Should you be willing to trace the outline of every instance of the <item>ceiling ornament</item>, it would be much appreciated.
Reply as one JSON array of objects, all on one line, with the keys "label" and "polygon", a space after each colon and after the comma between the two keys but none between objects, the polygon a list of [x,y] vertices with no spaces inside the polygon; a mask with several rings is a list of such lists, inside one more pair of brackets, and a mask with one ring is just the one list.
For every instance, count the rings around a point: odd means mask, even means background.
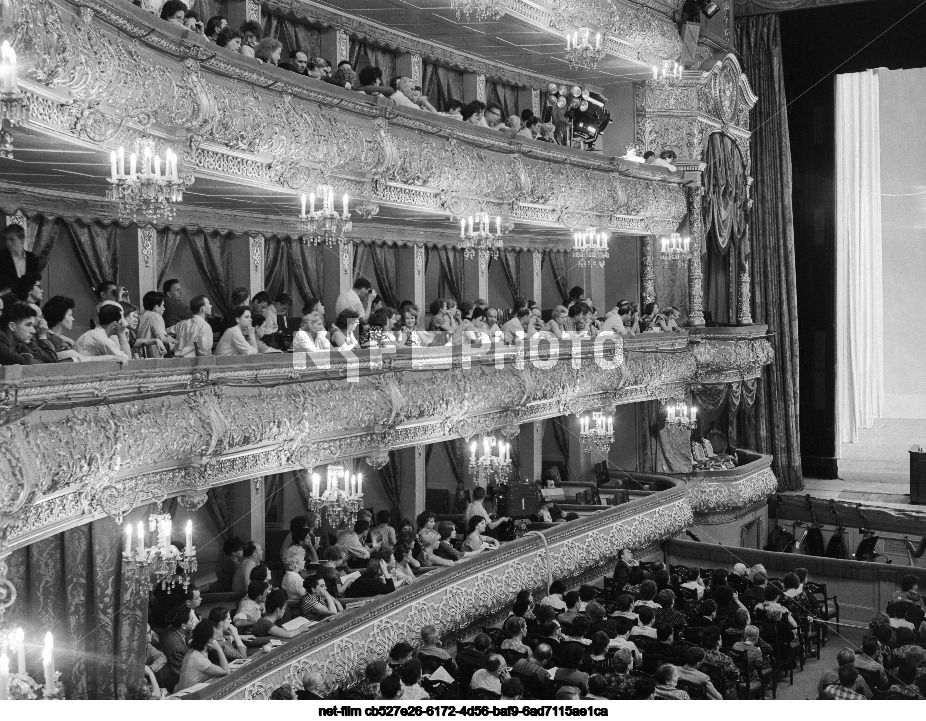
[{"label": "ceiling ornament", "polygon": [[479,22],[489,21],[493,21],[501,19],[505,13],[505,5],[499,0],[451,0],[451,9],[455,11],[458,21],[463,17],[467,20],[471,20]]},{"label": "ceiling ornament", "polygon": [[177,156],[170,147],[165,148],[163,161],[153,140],[148,137],[136,141],[132,152],[127,157],[123,145],[110,153],[111,170],[107,198],[117,204],[120,217],[137,221],[140,214],[144,220],[151,222],[159,220],[170,221],[174,218],[176,204],[182,203],[184,190],[193,182],[193,176],[180,173]]},{"label": "ceiling ornament", "polygon": [[0,48],[0,158],[13,159],[13,140],[12,129],[22,126],[29,118],[29,107],[18,87],[18,74],[16,53],[8,41],[4,40]]}]

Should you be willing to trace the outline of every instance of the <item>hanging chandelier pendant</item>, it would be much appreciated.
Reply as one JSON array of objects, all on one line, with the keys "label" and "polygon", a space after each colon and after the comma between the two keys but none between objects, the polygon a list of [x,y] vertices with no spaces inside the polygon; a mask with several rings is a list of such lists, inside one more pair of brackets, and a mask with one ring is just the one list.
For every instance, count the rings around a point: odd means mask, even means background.
[{"label": "hanging chandelier pendant", "polygon": [[[342,210],[340,214],[335,208],[334,189],[328,184],[319,187],[316,193],[301,196],[302,208],[300,216],[300,229],[303,234],[303,238],[316,246],[320,241],[330,247],[336,244],[347,240],[347,234],[351,232],[352,226],[351,216],[349,212],[349,196],[344,194],[342,200]],[[321,207],[316,209],[316,200],[321,200]]]},{"label": "hanging chandelier pendant", "polygon": [[579,267],[589,267],[596,265],[603,268],[609,256],[609,235],[604,232],[599,232],[592,226],[583,231],[574,231],[572,254]]},{"label": "hanging chandelier pendant", "polygon": [[512,462],[509,442],[499,440],[494,436],[483,436],[481,443],[472,440],[470,447],[469,471],[475,484],[484,487],[490,484],[506,483],[512,471]]},{"label": "hanging chandelier pendant", "polygon": [[661,67],[654,65],[652,68],[652,76],[650,80],[653,83],[669,83],[673,81],[680,80],[683,76],[683,66],[676,61],[664,60]]},{"label": "hanging chandelier pendant", "polygon": [[592,70],[597,66],[606,53],[602,45],[602,36],[600,32],[594,34],[588,27],[581,27],[566,33],[566,46],[565,57],[571,68]]},{"label": "hanging chandelier pendant", "polygon": [[660,258],[663,266],[666,267],[673,263],[680,264],[689,260],[691,256],[690,249],[690,237],[687,236],[683,237],[677,232],[661,239]]},{"label": "hanging chandelier pendant", "polygon": [[192,521],[187,522],[185,530],[185,543],[182,551],[172,544],[172,518],[170,513],[154,513],[149,516],[147,533],[156,533],[156,543],[151,546],[146,546],[147,536],[143,522],[139,522],[136,529],[130,524],[126,524],[123,557],[123,566],[139,580],[151,579],[156,583],[160,583],[162,590],[167,590],[181,584],[186,591],[191,581],[191,577],[199,568],[192,536]]},{"label": "hanging chandelier pendant", "polygon": [[352,474],[341,465],[328,465],[327,470],[327,484],[323,493],[321,489],[321,479],[318,473],[312,473],[308,510],[320,514],[324,511],[331,527],[335,529],[345,527],[352,528],[363,502],[362,484],[363,480],[362,474]]},{"label": "hanging chandelier pendant", "polygon": [[127,158],[123,145],[111,153],[111,173],[108,179],[110,186],[106,197],[117,204],[120,217],[132,219],[137,222],[139,215],[150,223],[161,220],[170,221],[175,217],[175,206],[183,200],[184,191],[192,182],[192,176],[181,175],[177,155],[169,148],[164,149],[163,161],[152,139],[147,138],[136,141],[134,151]]},{"label": "hanging chandelier pendant", "polygon": [[494,232],[492,232],[492,224],[487,213],[474,216],[460,217],[460,244],[464,253],[464,258],[471,259],[481,252],[486,252],[490,258],[498,258],[500,253],[504,246],[503,239],[514,225],[503,224],[500,216],[496,216],[494,224]]},{"label": "hanging chandelier pendant", "polygon": [[594,451],[600,455],[608,455],[614,438],[613,416],[602,411],[596,411],[588,415],[580,416],[580,441],[583,452],[591,455]]},{"label": "hanging chandelier pendant", "polygon": [[697,425],[697,408],[683,403],[674,403],[666,406],[666,422],[667,426],[676,428],[682,430],[693,430]]},{"label": "hanging chandelier pendant", "polygon": [[493,21],[501,19],[506,11],[506,6],[500,2],[491,0],[451,0],[451,9],[455,11],[456,17],[460,21],[464,16],[466,20],[485,21]]}]

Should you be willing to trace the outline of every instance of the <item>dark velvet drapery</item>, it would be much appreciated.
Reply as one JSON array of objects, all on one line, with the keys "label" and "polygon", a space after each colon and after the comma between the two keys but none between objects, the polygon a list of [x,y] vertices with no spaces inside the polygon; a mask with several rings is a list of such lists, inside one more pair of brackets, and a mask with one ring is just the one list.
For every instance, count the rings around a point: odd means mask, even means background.
[{"label": "dark velvet drapery", "polygon": [[283,62],[287,61],[290,52],[294,50],[303,50],[310,58],[321,57],[320,31],[303,21],[289,18],[270,12],[265,7],[264,32],[264,37],[274,38],[280,41],[284,46],[281,58]]},{"label": "dark velvet drapery", "polygon": [[232,274],[231,239],[217,231],[206,232],[198,230],[189,234],[190,247],[196,264],[208,292],[211,303],[225,318],[230,318],[231,306],[231,284]]},{"label": "dark velvet drapery", "polygon": [[775,362],[764,368],[752,411],[742,410],[744,420],[740,443],[774,456],[773,465],[781,490],[803,489],[799,429],[799,384],[798,321],[792,202],[792,170],[779,19],[778,14],[747,16],[736,22],[737,36],[746,74],[758,99],[754,112],[752,149],[755,201],[748,218],[751,231],[752,316],[755,323],[768,324],[775,353]]},{"label": "dark velvet drapery", "polygon": [[117,225],[104,225],[97,223],[86,224],[82,222],[62,220],[68,229],[73,242],[73,248],[90,286],[94,288],[104,280],[118,281],[118,245],[122,229]]},{"label": "dark velvet drapery", "polygon": [[[521,288],[520,257],[521,250],[502,250],[497,259],[501,266],[507,285],[512,297],[512,301],[517,297],[522,295]],[[496,259],[491,259],[490,263],[495,261]]]},{"label": "dark velvet drapery", "polygon": [[502,121],[506,120],[509,115],[520,115],[520,109],[518,103],[518,87],[503,83],[486,79],[486,103],[498,103],[503,111]]},{"label": "dark velvet drapery", "polygon": [[[464,251],[460,249],[447,247],[435,247],[430,251],[437,254],[440,264],[440,277],[441,285],[458,304],[465,300],[465,272]],[[441,294],[444,294],[442,289]]]},{"label": "dark velvet drapery", "polygon": [[549,265],[557,291],[563,300],[564,305],[568,296],[568,267],[569,257],[567,253],[560,251],[546,251],[545,258],[549,261]]},{"label": "dark velvet drapery", "polygon": [[285,285],[286,269],[288,265],[288,250],[286,239],[275,236],[271,236],[264,239],[263,255],[264,259],[264,289],[272,298],[276,298]]},{"label": "dark velvet drapery", "polygon": [[396,75],[396,51],[366,43],[351,36],[349,43],[349,58],[354,68],[359,72],[363,67],[370,66],[379,67],[383,74],[383,83],[387,86]]},{"label": "dark velvet drapery", "polygon": [[320,299],[322,296],[324,265],[323,255],[325,247],[318,245],[313,245],[298,238],[288,238],[287,243],[293,276],[297,289],[304,302],[310,298]]},{"label": "dark velvet drapery", "polygon": [[386,305],[395,309],[399,308],[401,300],[398,296],[398,280],[396,262],[398,251],[397,247],[374,244],[370,246],[377,289]]},{"label": "dark velvet drapery", "polygon": [[449,100],[458,100],[463,101],[463,72],[457,69],[441,66],[425,60],[422,65],[422,92],[439,111],[446,112]]},{"label": "dark velvet drapery", "polygon": [[124,573],[122,559],[123,527],[106,517],[36,542],[26,548],[15,551],[7,558],[10,578],[15,580],[18,593],[17,599],[4,618],[5,625],[24,628],[27,646],[27,670],[37,682],[43,683],[41,648],[45,632],[50,631],[54,638],[56,667],[67,699],[112,699],[139,698],[144,684],[148,587],[144,582],[134,582]]},{"label": "dark velvet drapery", "polygon": [[400,522],[401,516],[401,471],[399,461],[399,456],[397,451],[389,451],[389,461],[378,472],[386,496],[390,505],[390,512],[394,523]]}]

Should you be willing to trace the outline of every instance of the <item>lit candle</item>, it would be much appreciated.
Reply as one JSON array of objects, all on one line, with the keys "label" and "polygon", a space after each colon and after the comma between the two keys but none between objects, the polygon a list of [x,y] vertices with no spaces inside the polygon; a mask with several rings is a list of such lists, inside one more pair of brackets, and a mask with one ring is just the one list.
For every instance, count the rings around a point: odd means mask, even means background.
[{"label": "lit candle", "polygon": [[6,653],[2,653],[0,656],[0,700],[8,700],[9,698],[10,675],[9,664],[9,659]]},{"label": "lit candle", "polygon": [[137,547],[138,559],[139,561],[143,561],[145,557],[144,536],[144,528],[142,522],[139,522],[137,526],[138,548]]},{"label": "lit candle", "polygon": [[490,442],[488,438],[483,438],[483,456],[488,458],[490,451]]},{"label": "lit candle", "polygon": [[309,193],[310,214],[315,215],[315,203],[316,199],[314,193]]},{"label": "lit candle", "polygon": [[116,151],[112,151],[110,156],[111,164],[111,177],[114,181],[117,177],[117,155]]},{"label": "lit candle", "polygon": [[137,153],[130,153],[130,177],[134,178],[136,174],[137,164]]},{"label": "lit candle", "polygon": [[159,155],[154,155],[154,174],[156,178],[161,178],[161,160]]},{"label": "lit candle", "polygon": [[567,47],[567,51],[571,49],[571,37],[569,33],[567,31],[566,35]]},{"label": "lit candle", "polygon": [[600,49],[601,45],[601,34],[599,31],[596,36],[596,49]]},{"label": "lit candle", "polygon": [[307,196],[305,194],[301,194],[301,213],[300,217],[305,219],[306,215]]},{"label": "lit candle", "polygon": [[470,463],[475,465],[477,458],[477,445],[476,441],[472,441],[470,447]]},{"label": "lit candle", "polygon": [[357,484],[356,491],[358,496],[362,496],[362,474],[358,474],[357,477]]},{"label": "lit candle", "polygon": [[666,252],[668,251],[669,243],[669,239],[665,237],[661,239],[662,243],[662,252]]},{"label": "lit candle", "polygon": [[500,216],[496,216],[496,233],[497,235],[501,235],[500,224]]},{"label": "lit candle", "polygon": [[346,216],[348,215],[348,210],[349,198],[348,194],[345,193],[343,197],[343,215]]},{"label": "lit candle", "polygon": [[465,218],[461,218],[460,221],[460,228],[461,226],[460,234],[460,238],[463,239],[465,238],[466,223]]},{"label": "lit candle", "polygon": [[45,634],[45,642],[42,654],[43,669],[45,680],[45,687],[44,694],[47,699],[55,695],[55,670],[53,654],[53,638],[51,632]]},{"label": "lit candle", "polygon": [[128,558],[131,556],[132,544],[132,538],[133,530],[131,524],[127,524],[125,531],[125,540],[124,557]]},{"label": "lit candle", "polygon": [[691,421],[692,423],[696,422],[696,408],[692,406],[690,415]]},{"label": "lit candle", "polygon": [[26,672],[24,637],[23,629],[19,627],[11,635],[11,646],[15,645],[17,652],[17,672],[20,674],[25,674]]},{"label": "lit candle", "polygon": [[17,86],[17,57],[15,51],[12,46],[5,42],[6,46],[5,51],[5,56],[9,63],[8,88],[10,90],[15,90]]},{"label": "lit candle", "polygon": [[188,520],[186,526],[186,540],[185,538],[186,547],[185,549],[186,555],[191,555],[193,547],[192,525],[192,521]]},{"label": "lit candle", "polygon": [[117,151],[118,175],[122,177],[125,173],[124,160],[124,149],[121,145]]},{"label": "lit candle", "polygon": [[472,235],[474,230],[474,220],[473,216],[469,216],[469,234]]},{"label": "lit candle", "polygon": [[150,147],[146,146],[144,150],[143,158],[142,173],[144,175],[150,174],[151,156],[151,152]]}]

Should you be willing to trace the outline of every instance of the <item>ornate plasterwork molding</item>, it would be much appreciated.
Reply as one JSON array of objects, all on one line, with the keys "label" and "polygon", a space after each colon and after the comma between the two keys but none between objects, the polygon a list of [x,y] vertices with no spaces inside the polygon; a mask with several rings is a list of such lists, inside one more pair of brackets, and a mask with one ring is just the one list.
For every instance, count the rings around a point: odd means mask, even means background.
[{"label": "ornate plasterwork molding", "polygon": [[829,7],[837,5],[859,2],[862,0],[735,0],[734,5],[736,18],[752,15],[777,13],[821,7]]},{"label": "ornate plasterwork molding", "polygon": [[[101,361],[92,371],[79,365],[59,368],[60,375],[37,374],[26,367],[4,367],[0,373],[0,395],[6,423],[0,427],[0,554],[105,514],[117,516],[142,503],[267,474],[494,430],[595,407],[678,396],[696,376],[697,364],[684,334],[645,334],[611,346],[588,343],[560,349],[559,359],[548,360],[549,349],[538,345],[527,359],[510,347],[480,357],[460,354],[459,349],[402,349],[386,355],[379,351],[327,355],[299,365],[296,357],[136,361],[123,368]],[[707,370],[704,382],[719,382]],[[595,363],[595,356],[608,358],[608,364]],[[356,383],[342,380],[354,372]]]},{"label": "ornate plasterwork molding", "polygon": [[444,638],[461,637],[507,610],[520,590],[545,588],[549,575],[573,584],[610,570],[617,552],[625,546],[639,552],[683,530],[693,522],[692,510],[686,498],[686,489],[683,485],[653,496],[525,537],[504,546],[499,551],[470,558],[449,569],[424,577],[415,585],[376,600],[325,625],[303,641],[291,642],[192,698],[263,699],[282,683],[298,681],[307,669],[321,673],[328,691],[360,681],[364,665],[375,658],[382,658],[397,641],[416,642],[422,626],[432,624]]},{"label": "ornate plasterwork molding", "polygon": [[25,0],[0,17],[0,31],[13,38],[28,71],[27,96],[34,109],[32,127],[38,131],[106,148],[129,142],[143,131],[170,140],[194,174],[294,193],[325,180],[358,199],[414,205],[448,213],[462,207],[511,209],[511,216],[534,215],[537,222],[555,225],[594,213],[619,231],[636,232],[648,223],[654,233],[677,223],[685,212],[681,175],[521,139],[513,139],[418,111],[398,111],[372,98],[259,65],[198,40],[192,34],[157,23],[121,0],[84,0],[78,17],[67,0]]},{"label": "ornate plasterwork molding", "polygon": [[753,469],[746,469],[734,477],[713,478],[709,475],[693,485],[688,495],[697,521],[702,522],[701,517],[741,510],[762,502],[779,487],[777,481],[770,467],[771,457],[766,455],[762,460],[749,464]]}]

